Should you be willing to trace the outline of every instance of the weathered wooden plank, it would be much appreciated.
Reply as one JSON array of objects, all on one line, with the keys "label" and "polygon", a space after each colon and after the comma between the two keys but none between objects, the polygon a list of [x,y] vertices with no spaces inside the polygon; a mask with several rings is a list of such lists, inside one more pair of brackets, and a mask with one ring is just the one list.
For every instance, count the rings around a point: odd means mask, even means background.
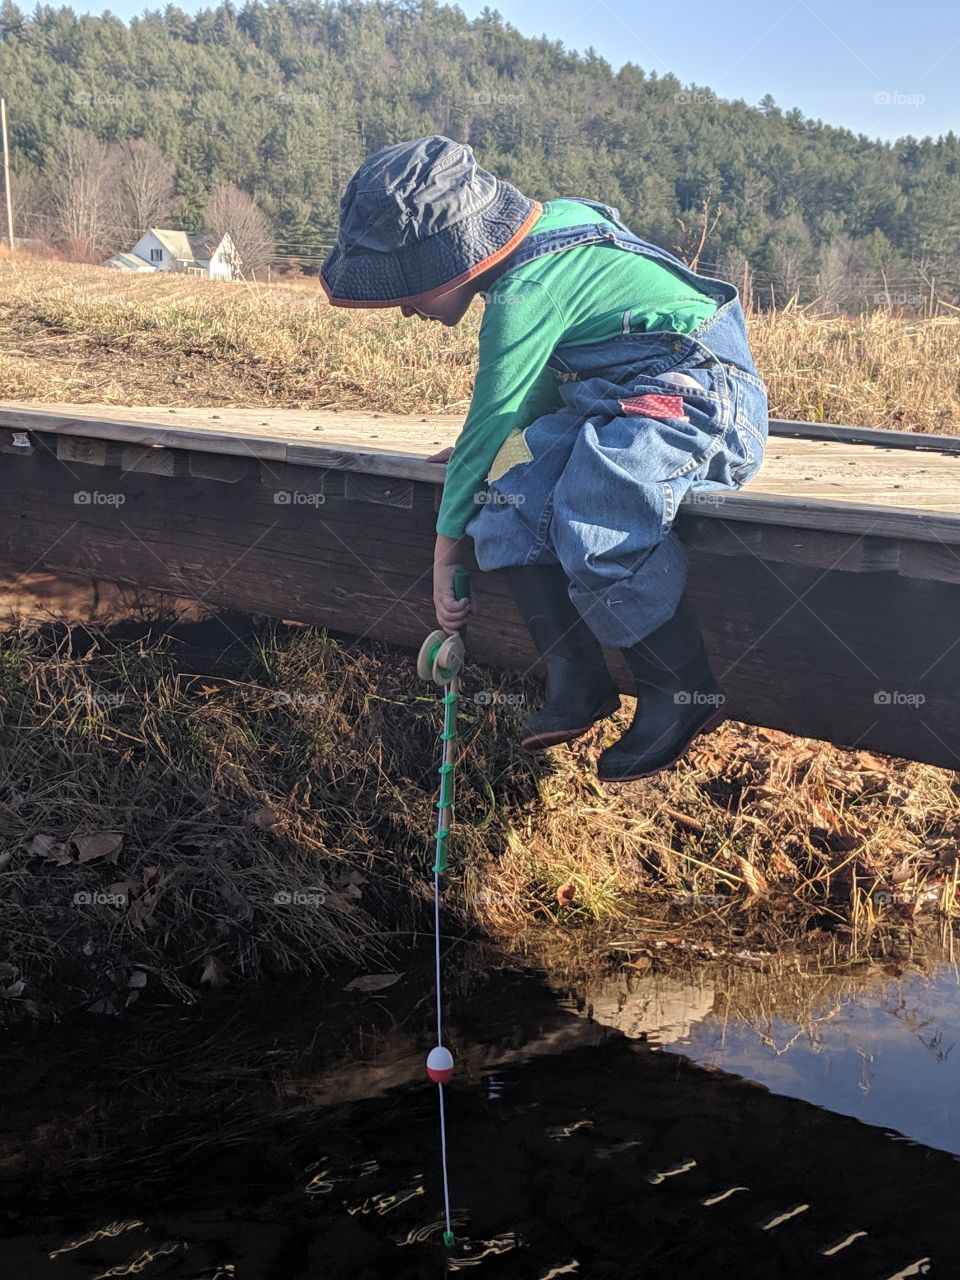
[{"label": "weathered wooden plank", "polygon": [[190,452],[188,456],[188,470],[190,475],[196,478],[231,483],[247,477],[258,460],[247,457]]},{"label": "weathered wooden plank", "polygon": [[[328,497],[317,507],[274,503],[274,494],[255,471],[227,486],[186,474],[171,477],[59,462],[50,448],[0,465],[0,559],[19,571],[84,573],[148,590],[170,592],[204,607],[225,607],[296,619],[344,634],[378,638],[414,648],[435,624],[431,594],[434,486],[415,482],[412,507]],[[955,767],[960,763],[960,709],[953,672],[960,647],[960,583],[904,578],[904,548],[822,529],[812,534],[743,518],[735,526],[699,511],[682,516],[682,536],[691,536],[691,592],[735,718]],[[471,657],[525,672],[537,664],[532,645],[498,574],[474,573],[470,647]],[[317,483],[317,470],[286,463],[280,483]],[[76,504],[75,495],[81,485],[116,500]],[[709,524],[726,539],[711,546],[701,531]],[[743,543],[743,554],[731,554],[731,533]],[[623,666],[615,667],[623,688],[630,687]]]},{"label": "weathered wooden plank", "polygon": [[938,453],[960,454],[960,437],[943,436],[926,433],[896,431],[879,428],[867,428],[825,423],[812,423],[794,420],[771,419],[769,425],[770,436],[814,440],[843,440],[850,443],[876,444],[888,448],[901,448],[913,450],[931,450]]},{"label": "weathered wooden plank", "polygon": [[[738,492],[706,492],[691,494],[683,506],[684,516],[702,517],[693,536],[696,545],[734,555],[760,554],[769,559],[829,568],[841,557],[844,570],[896,568],[900,555],[896,543],[928,543],[937,549],[960,547],[960,516],[934,511],[920,511],[852,502],[820,502],[761,493],[751,488]],[[275,502],[317,507],[346,492],[344,486],[349,484],[349,498],[374,505],[378,500],[412,505],[411,491],[424,488],[396,475],[380,476],[271,460],[259,460],[261,484],[273,492]],[[137,446],[111,445],[124,466],[135,472],[150,465],[152,452],[158,453],[161,474],[185,476],[196,454],[168,448],[137,453]],[[922,576],[954,581],[954,557],[950,552],[921,557],[915,551],[910,564]],[[36,434],[42,450],[53,451],[63,443],[63,438]],[[218,457],[218,462],[245,468],[246,460],[234,456]],[[82,465],[73,462],[68,469],[75,478],[81,477]],[[429,472],[442,480],[444,467],[430,464]],[[438,503],[439,485],[432,486],[434,509]],[[122,476],[112,486],[122,494],[124,486]],[[715,523],[715,533],[704,532],[707,520]],[[847,544],[831,540],[834,534],[844,534]],[[744,525],[765,526],[765,533],[753,528],[748,532]],[[81,490],[92,482],[77,483]],[[90,446],[103,444],[90,439]]]},{"label": "weathered wooden plank", "polygon": [[[329,409],[315,410],[277,410],[266,406],[255,409],[187,409],[176,407],[142,407],[79,405],[60,406],[41,402],[0,402],[0,420],[6,428],[15,425],[41,430],[83,433],[83,423],[92,423],[97,433],[108,424],[127,428],[131,442],[143,439],[136,429],[148,426],[159,430],[174,426],[199,432],[201,438],[217,432],[268,438],[279,429],[284,438],[310,441],[327,435],[336,440],[369,443],[390,436],[387,451],[425,454],[450,442],[449,431],[457,432],[462,424],[463,414],[393,415],[373,411]],[[771,418],[769,427],[772,439],[825,441],[833,443],[864,444],[950,455],[960,453],[960,437]]]},{"label": "weathered wooden plank", "polygon": [[759,492],[750,486],[742,490],[723,495],[721,500],[708,505],[696,500],[682,503],[684,509],[691,506],[700,517],[770,524],[797,529],[815,529],[859,535],[935,542],[960,545],[960,514],[891,505],[886,506],[864,503],[785,497]]},{"label": "weathered wooden plank", "polygon": [[909,542],[902,545],[900,559],[900,572],[909,577],[960,584],[960,550],[948,544],[918,543]]},{"label": "weathered wooden plank", "polygon": [[106,441],[91,438],[66,436],[56,438],[56,457],[61,461],[103,466],[107,464],[109,447]]},{"label": "weathered wooden plank", "polygon": [[956,672],[960,638],[960,586],[907,579],[887,572],[851,574],[754,561],[752,570],[729,558],[705,556],[692,561],[690,593],[704,620],[717,675],[730,694],[730,705],[741,718],[852,747],[866,748],[960,769],[960,708],[956,694]]},{"label": "weathered wooden plank", "polygon": [[[750,555],[772,562],[797,564],[824,569],[840,569],[845,572],[886,571],[899,572],[904,543],[897,539],[876,537],[829,531],[787,528],[775,524],[765,525],[698,518],[693,509],[681,513],[678,529],[689,550],[715,555],[740,556]],[[914,576],[935,577],[935,572],[928,571]],[[940,560],[929,568],[936,570],[940,565]],[[943,580],[953,581],[952,573]],[[916,560],[917,568],[923,561]]]},{"label": "weathered wooden plank", "polygon": [[[782,427],[810,427],[816,438],[797,439],[773,435],[762,471],[744,491],[690,495],[685,503],[704,517],[749,522],[960,545],[960,456],[954,439],[897,433],[874,432],[878,443],[863,443],[864,431],[825,424],[778,424]],[[445,467],[424,461],[424,454],[454,441],[461,424],[460,415],[401,417],[354,412],[336,413],[331,411],[107,409],[97,406],[6,406],[0,406],[0,429],[26,428],[49,440],[65,435],[182,449],[189,453],[211,452],[386,478],[442,483]],[[911,453],[905,439],[918,445]]]},{"label": "weathered wooden plank", "polygon": [[174,425],[168,427],[162,424],[163,409],[153,410],[149,420],[139,421],[132,417],[134,410],[112,409],[117,418],[87,411],[87,406],[70,406],[68,411],[51,406],[36,408],[6,404],[0,407],[0,426],[11,431],[46,432],[69,436],[74,435],[127,443],[164,445],[204,452],[243,455],[284,460],[286,456],[286,437],[281,429],[274,434],[266,430],[245,433],[237,428],[218,428],[214,421],[204,428],[193,429]]}]

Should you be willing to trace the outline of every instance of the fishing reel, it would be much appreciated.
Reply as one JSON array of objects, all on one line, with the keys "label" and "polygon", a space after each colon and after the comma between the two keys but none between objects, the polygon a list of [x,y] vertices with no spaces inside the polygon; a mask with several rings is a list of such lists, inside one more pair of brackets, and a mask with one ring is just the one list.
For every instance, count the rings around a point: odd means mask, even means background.
[{"label": "fishing reel", "polygon": [[417,658],[417,673],[423,680],[432,680],[439,685],[449,683],[461,670],[465,656],[465,648],[463,640],[459,634],[449,635],[439,628],[429,634],[422,645]]},{"label": "fishing reel", "polygon": [[[421,646],[417,660],[417,672],[421,679],[434,681],[438,685],[446,685],[460,672],[465,660],[464,629],[452,636],[439,628],[429,634]],[[462,599],[469,595],[469,572],[465,569],[457,569],[454,574],[453,591],[455,599]]]}]

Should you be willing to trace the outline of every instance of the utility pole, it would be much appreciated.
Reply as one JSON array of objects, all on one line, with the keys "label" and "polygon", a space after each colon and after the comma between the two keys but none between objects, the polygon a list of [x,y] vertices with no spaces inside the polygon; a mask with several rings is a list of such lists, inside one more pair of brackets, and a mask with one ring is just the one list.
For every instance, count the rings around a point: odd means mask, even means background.
[{"label": "utility pole", "polygon": [[9,246],[12,252],[14,248],[12,207],[9,164],[9,153],[7,128],[6,105],[5,99],[0,98],[0,129],[2,133],[4,184],[6,211],[7,236]]}]

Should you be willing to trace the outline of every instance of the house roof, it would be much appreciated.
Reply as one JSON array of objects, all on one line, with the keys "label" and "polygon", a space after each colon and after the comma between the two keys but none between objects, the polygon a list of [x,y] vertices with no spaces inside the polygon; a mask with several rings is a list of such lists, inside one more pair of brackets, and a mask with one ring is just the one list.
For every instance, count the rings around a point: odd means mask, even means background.
[{"label": "house roof", "polygon": [[104,265],[122,269],[141,271],[157,271],[156,266],[130,252],[120,252],[107,259]]},{"label": "house roof", "polygon": [[182,261],[210,261],[225,237],[211,230],[204,230],[194,233],[181,230],[150,227],[149,231],[159,240],[175,259]]}]

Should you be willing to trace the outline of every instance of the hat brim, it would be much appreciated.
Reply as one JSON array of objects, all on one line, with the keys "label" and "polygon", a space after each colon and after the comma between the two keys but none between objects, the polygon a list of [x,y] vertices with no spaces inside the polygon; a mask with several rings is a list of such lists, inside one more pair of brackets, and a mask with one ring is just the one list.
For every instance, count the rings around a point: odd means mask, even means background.
[{"label": "hat brim", "polygon": [[[349,296],[346,290],[339,292],[326,281],[324,269],[338,251],[333,250],[321,268],[320,283],[331,305],[352,308],[385,308],[432,300],[479,276],[504,259],[513,251],[528,233],[543,211],[543,206],[538,200],[521,197],[529,208],[522,222],[506,241],[467,268],[440,283],[429,288],[396,296],[364,297]],[[509,184],[503,183],[503,187],[519,196]]]}]

